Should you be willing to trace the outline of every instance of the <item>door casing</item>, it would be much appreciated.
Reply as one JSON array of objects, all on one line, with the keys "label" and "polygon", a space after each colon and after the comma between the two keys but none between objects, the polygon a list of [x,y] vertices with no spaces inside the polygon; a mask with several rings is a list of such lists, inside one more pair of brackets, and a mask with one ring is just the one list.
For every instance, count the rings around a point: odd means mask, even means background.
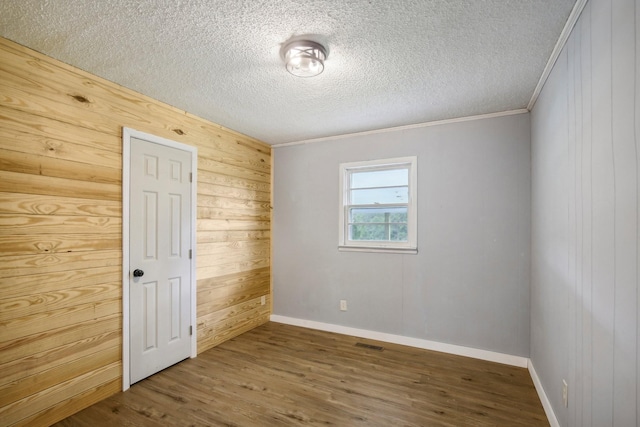
[{"label": "door casing", "polygon": [[190,283],[191,291],[191,324],[193,328],[191,339],[191,358],[197,357],[196,296],[196,256],[197,184],[197,148],[184,144],[129,128],[123,126],[123,165],[122,188],[122,279],[123,291],[122,295],[123,325],[122,360],[123,372],[122,387],[125,392],[130,386],[130,315],[129,286],[130,280],[129,245],[130,231],[129,226],[131,173],[130,175],[131,145],[131,138],[136,138],[177,149],[191,153],[192,171],[191,202],[191,228],[192,256],[190,261],[191,279]]}]

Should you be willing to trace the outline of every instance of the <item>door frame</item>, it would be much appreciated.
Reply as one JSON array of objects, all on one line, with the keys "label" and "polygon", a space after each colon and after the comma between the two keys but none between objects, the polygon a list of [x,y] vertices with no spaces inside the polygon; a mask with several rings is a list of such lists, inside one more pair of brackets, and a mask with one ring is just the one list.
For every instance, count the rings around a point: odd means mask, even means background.
[{"label": "door frame", "polygon": [[130,283],[129,243],[130,233],[129,215],[130,211],[130,194],[131,176],[130,172],[131,150],[131,138],[136,138],[161,145],[166,146],[191,153],[192,180],[191,191],[191,224],[190,231],[192,256],[190,260],[190,281],[191,299],[190,303],[192,332],[190,344],[191,348],[191,358],[197,357],[196,288],[196,252],[197,200],[197,148],[192,146],[129,128],[123,126],[122,137],[123,141],[122,210],[122,309],[122,334],[123,338],[122,347],[122,388],[125,392],[130,386],[130,303],[129,299]]}]

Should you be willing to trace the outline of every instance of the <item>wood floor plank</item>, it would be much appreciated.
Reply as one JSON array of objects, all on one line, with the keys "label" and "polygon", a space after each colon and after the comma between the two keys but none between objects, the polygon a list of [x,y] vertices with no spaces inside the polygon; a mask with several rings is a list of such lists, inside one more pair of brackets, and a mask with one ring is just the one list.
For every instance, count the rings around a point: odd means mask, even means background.
[{"label": "wood floor plank", "polygon": [[[60,422],[58,426],[126,425],[260,426],[468,426],[549,426],[529,374],[526,369],[452,355],[301,328],[271,322],[254,329],[138,383],[126,392],[115,395]],[[381,351],[355,346],[359,342],[383,346]]]}]

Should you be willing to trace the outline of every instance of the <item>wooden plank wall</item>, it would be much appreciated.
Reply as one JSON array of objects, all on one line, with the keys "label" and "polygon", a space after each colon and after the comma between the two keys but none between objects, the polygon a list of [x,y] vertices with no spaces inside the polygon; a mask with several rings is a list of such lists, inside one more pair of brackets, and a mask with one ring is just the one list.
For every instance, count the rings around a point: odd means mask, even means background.
[{"label": "wooden plank wall", "polygon": [[[270,238],[271,150],[268,145],[226,129],[0,38],[0,425],[48,425],[122,389],[122,253],[121,249],[122,205],[122,126],[128,127],[198,147],[197,306],[199,353],[269,320],[270,308]],[[261,296],[266,296],[266,305],[261,305]]]}]

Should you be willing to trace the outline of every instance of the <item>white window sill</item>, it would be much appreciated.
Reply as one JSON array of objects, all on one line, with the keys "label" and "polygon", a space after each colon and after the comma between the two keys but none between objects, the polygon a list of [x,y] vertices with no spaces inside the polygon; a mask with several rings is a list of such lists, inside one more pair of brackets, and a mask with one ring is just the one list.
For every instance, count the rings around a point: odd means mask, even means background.
[{"label": "white window sill", "polygon": [[359,252],[382,253],[409,254],[417,254],[418,252],[417,248],[399,248],[385,247],[363,246],[338,246],[338,251],[351,252]]}]

